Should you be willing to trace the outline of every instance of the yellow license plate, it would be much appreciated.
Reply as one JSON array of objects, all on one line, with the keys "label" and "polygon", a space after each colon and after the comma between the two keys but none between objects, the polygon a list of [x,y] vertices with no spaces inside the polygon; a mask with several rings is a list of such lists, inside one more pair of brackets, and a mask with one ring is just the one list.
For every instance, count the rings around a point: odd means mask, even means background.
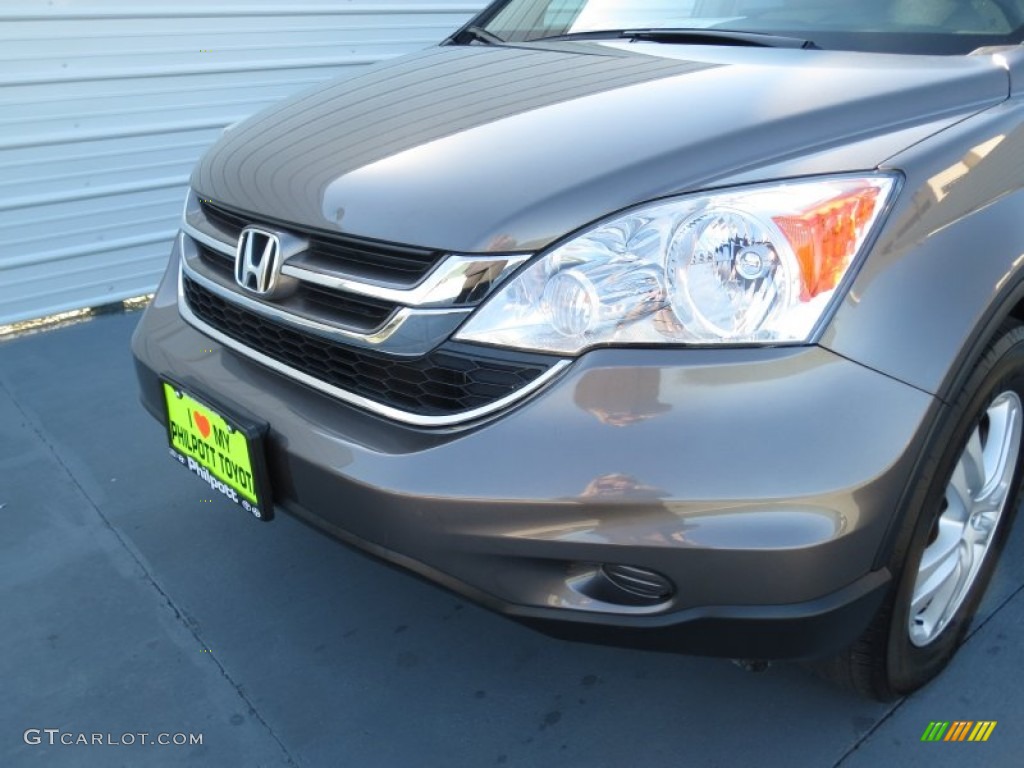
[{"label": "yellow license plate", "polygon": [[168,434],[171,456],[205,482],[213,492],[221,494],[261,520],[269,519],[273,513],[266,485],[266,473],[263,465],[262,434],[265,429],[251,425],[243,426],[238,420],[227,417],[205,403],[198,400],[179,387],[163,381],[168,418]]}]

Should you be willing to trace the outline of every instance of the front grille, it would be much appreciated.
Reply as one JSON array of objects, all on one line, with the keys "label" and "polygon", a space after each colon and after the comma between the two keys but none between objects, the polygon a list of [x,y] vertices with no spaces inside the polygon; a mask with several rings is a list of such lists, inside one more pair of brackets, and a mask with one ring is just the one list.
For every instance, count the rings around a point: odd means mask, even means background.
[{"label": "front grille", "polygon": [[226,280],[234,280],[234,258],[211,248],[197,241],[195,245],[197,253],[203,264],[213,272]]},{"label": "front grille", "polygon": [[263,216],[255,218],[208,201],[201,201],[200,206],[207,220],[218,228],[232,241],[236,241],[244,227],[261,223],[282,228],[309,241],[309,248],[301,260],[304,265],[329,272],[337,271],[403,286],[413,285],[431,270],[446,255],[441,251],[388,243],[301,227],[291,223],[278,222]]},{"label": "front grille", "polygon": [[289,300],[296,304],[300,313],[321,320],[333,321],[348,328],[368,332],[378,329],[391,317],[396,308],[392,303],[353,294],[340,294],[313,284],[305,283],[299,286],[294,297]]},{"label": "front grille", "polygon": [[527,355],[513,359],[505,355],[490,357],[484,351],[469,353],[442,347],[421,358],[405,359],[368,352],[341,345],[324,338],[300,332],[229,302],[183,275],[184,296],[190,309],[199,319],[235,340],[281,363],[338,388],[378,403],[422,416],[449,416],[485,407],[513,394],[538,378],[558,360],[541,355]]},{"label": "front grille", "polygon": [[[396,312],[396,304],[350,293],[341,293],[309,283],[301,283],[285,301],[276,303],[278,307],[318,322],[327,322],[337,324],[351,330],[368,333],[379,329]],[[203,264],[228,284],[234,284],[234,258],[196,242],[196,250]]]}]

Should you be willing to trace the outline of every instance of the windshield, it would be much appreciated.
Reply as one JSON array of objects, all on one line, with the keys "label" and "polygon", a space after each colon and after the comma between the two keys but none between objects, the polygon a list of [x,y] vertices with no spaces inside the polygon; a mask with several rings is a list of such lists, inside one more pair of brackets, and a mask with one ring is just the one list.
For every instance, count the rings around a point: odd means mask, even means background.
[{"label": "windshield", "polygon": [[983,46],[1019,44],[1024,38],[1024,0],[509,0],[492,5],[476,22],[479,27],[506,41],[523,42],[544,38],[641,29],[704,29],[799,37],[825,48],[913,53],[962,54]]}]

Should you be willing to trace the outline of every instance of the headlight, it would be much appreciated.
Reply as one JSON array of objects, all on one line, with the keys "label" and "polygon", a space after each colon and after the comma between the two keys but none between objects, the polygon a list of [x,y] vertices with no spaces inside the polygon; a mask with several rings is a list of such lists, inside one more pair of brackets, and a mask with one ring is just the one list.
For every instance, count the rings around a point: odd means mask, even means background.
[{"label": "headlight", "polygon": [[790,181],[683,197],[639,207],[593,227],[539,258],[518,274],[470,318],[456,336],[460,340],[564,354],[577,354],[593,346],[667,343],[696,345],[801,343],[808,340],[887,206],[897,182],[893,175],[874,175]]}]

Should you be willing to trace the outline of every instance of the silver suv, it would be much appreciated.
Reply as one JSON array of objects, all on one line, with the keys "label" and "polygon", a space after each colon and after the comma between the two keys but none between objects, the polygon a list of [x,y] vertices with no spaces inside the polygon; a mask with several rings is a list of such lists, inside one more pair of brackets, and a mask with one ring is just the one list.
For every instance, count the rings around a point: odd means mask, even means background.
[{"label": "silver suv", "polygon": [[305,92],[228,130],[197,167],[165,279],[133,338],[143,403],[166,426],[171,457],[258,519],[286,510],[340,538],[554,636],[747,659],[814,659],[825,674],[881,698],[910,692],[940,672],[962,640],[998,558],[1017,506],[1024,404],[1024,0],[829,2],[825,0],[499,0],[440,45]]}]

